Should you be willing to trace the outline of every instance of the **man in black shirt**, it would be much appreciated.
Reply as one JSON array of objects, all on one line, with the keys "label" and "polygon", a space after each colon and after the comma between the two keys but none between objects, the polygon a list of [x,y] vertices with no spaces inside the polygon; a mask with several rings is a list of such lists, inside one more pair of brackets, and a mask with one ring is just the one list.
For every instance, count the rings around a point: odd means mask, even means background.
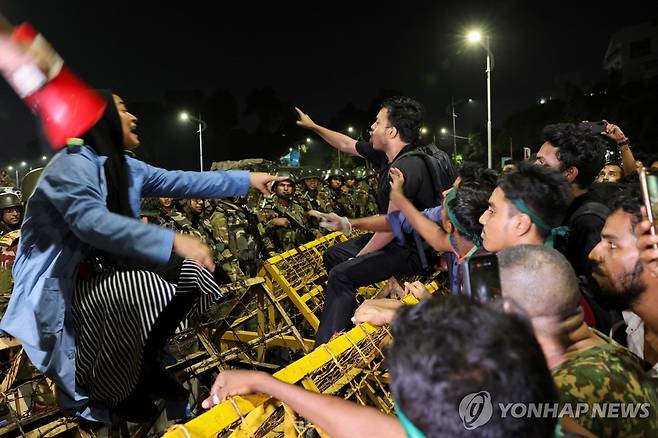
[{"label": "man in black shirt", "polygon": [[[362,157],[371,162],[379,174],[377,198],[380,215],[389,212],[390,181],[388,173],[391,167],[397,167],[404,175],[404,194],[420,210],[441,204],[440,189],[433,187],[431,175],[423,158],[416,155],[405,155],[413,149],[421,128],[423,109],[420,103],[407,97],[393,97],[384,102],[370,130],[370,142],[358,141],[343,134],[318,125],[307,115],[296,107],[300,118],[297,124],[318,134],[329,144],[340,151],[349,155]],[[355,288],[385,280],[396,274],[419,274],[424,268],[422,258],[431,258],[432,252],[425,243],[420,250],[413,240],[402,247],[392,242],[394,236],[389,232],[378,232],[358,237],[333,247],[324,254],[324,263],[329,274],[325,296],[325,301],[316,340],[316,346],[325,343],[337,332],[349,328],[355,308]]]},{"label": "man in black shirt", "polygon": [[537,164],[549,167],[562,173],[570,183],[574,199],[568,210],[564,225],[569,226],[570,231],[565,247],[560,248],[572,265],[577,275],[584,275],[591,279],[592,265],[588,257],[590,252],[600,240],[600,234],[609,211],[602,200],[590,188],[605,161],[605,141],[601,134],[595,134],[586,126],[566,123],[545,126],[543,133],[544,142],[537,154]]}]

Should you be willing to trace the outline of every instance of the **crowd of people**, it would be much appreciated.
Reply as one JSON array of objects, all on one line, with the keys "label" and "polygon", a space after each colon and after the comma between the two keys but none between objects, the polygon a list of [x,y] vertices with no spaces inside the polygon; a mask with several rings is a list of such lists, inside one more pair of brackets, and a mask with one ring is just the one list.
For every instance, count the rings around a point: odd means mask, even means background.
[{"label": "crowd of people", "polygon": [[[637,165],[658,166],[655,156],[637,163],[622,128],[612,123],[560,123],[545,126],[534,158],[509,164],[499,173],[476,163],[465,163],[458,168],[441,149],[417,147],[425,109],[410,97],[392,97],[383,102],[370,129],[370,141],[360,141],[320,125],[297,107],[298,125],[317,134],[338,151],[365,159],[367,166],[353,171],[304,169],[295,175],[289,170],[185,172],[155,168],[135,158],[131,151],[138,147],[137,120],[118,95],[99,90],[102,112],[94,124],[53,156],[33,188],[0,193],[2,269],[3,288],[10,297],[0,325],[1,331],[20,340],[32,363],[55,383],[63,412],[110,424],[116,416],[140,423],[153,417],[159,398],[186,404],[188,392],[166,369],[161,356],[169,337],[202,299],[223,300],[219,285],[256,275],[263,260],[333,231],[362,233],[325,251],[327,279],[316,343],[317,347],[358,323],[391,324],[393,341],[386,353],[396,417],[334,397],[314,393],[254,371],[221,371],[203,405],[206,409],[233,395],[260,392],[276,397],[333,436],[524,436],[645,437],[658,432],[658,400],[655,383],[658,369],[658,240],[652,232],[637,183]],[[431,295],[420,282],[403,283],[401,290],[419,297],[419,305],[407,306],[395,298],[374,298],[357,305],[356,288],[405,276],[430,276],[437,272],[448,294]],[[466,262],[494,253],[499,266],[500,288],[490,302],[465,293]],[[509,405],[540,406],[537,415],[509,415]],[[603,405],[616,405],[616,410],[592,416]],[[476,398],[490,402],[486,420],[483,405],[470,403]],[[12,71],[16,66],[3,57],[0,70]]]}]

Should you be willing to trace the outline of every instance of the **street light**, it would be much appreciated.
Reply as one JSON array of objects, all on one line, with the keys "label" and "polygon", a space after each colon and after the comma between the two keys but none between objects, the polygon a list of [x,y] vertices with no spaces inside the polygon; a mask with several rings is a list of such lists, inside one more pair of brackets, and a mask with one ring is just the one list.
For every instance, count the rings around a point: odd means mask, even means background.
[{"label": "street light", "polygon": [[445,128],[441,128],[440,131],[441,134],[445,134],[447,133],[447,129]]},{"label": "street light", "polygon": [[428,130],[426,127],[422,127],[420,130],[420,134],[423,135],[427,134]]},{"label": "street light", "polygon": [[490,49],[490,45],[489,36],[483,37],[480,31],[476,30],[473,30],[468,33],[466,37],[469,42],[473,44],[479,43],[485,50],[487,55],[486,58],[486,72],[487,94],[487,155],[488,167],[492,168],[492,133],[491,110],[491,73],[494,63],[493,54]]},{"label": "street light", "polygon": [[27,165],[28,164],[24,161],[23,161],[20,163],[21,167],[26,167]]},{"label": "street light", "polygon": [[190,120],[198,123],[198,130],[197,132],[199,136],[199,153],[200,167],[200,171],[203,171],[203,143],[202,132],[206,130],[207,125],[206,122],[201,119],[201,113],[198,118],[191,115],[187,112],[184,111],[179,114],[179,118],[182,122],[186,122]]},{"label": "street light", "polygon": [[47,155],[46,157],[45,155],[41,157],[42,162],[43,161],[46,161],[47,159]]},{"label": "street light", "polygon": [[352,126],[349,126],[347,129],[348,132],[351,133],[355,130],[354,129]]},{"label": "street light", "polygon": [[306,140],[307,143],[311,143],[312,141],[313,140],[309,137],[307,137]]}]

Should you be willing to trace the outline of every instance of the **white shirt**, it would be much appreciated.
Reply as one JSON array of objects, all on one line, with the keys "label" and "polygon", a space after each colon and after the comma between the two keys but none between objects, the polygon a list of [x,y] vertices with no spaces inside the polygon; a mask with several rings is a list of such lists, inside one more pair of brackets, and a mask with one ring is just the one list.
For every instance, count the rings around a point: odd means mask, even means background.
[{"label": "white shirt", "polygon": [[[629,350],[644,360],[644,346],[645,342],[644,331],[644,321],[637,315],[630,311],[622,311],[622,315],[626,323],[627,345]],[[657,362],[647,374],[652,378],[658,378],[658,363]]]}]

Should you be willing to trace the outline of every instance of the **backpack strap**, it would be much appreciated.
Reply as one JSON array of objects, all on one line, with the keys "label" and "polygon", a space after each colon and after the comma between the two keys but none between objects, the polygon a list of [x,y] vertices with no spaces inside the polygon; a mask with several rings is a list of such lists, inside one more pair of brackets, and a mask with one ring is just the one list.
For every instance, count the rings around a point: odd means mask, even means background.
[{"label": "backpack strap", "polygon": [[567,225],[571,229],[576,221],[580,218],[584,216],[589,215],[594,216],[600,218],[604,223],[610,213],[610,209],[604,204],[600,202],[596,201],[589,201],[580,206],[570,217]]}]

